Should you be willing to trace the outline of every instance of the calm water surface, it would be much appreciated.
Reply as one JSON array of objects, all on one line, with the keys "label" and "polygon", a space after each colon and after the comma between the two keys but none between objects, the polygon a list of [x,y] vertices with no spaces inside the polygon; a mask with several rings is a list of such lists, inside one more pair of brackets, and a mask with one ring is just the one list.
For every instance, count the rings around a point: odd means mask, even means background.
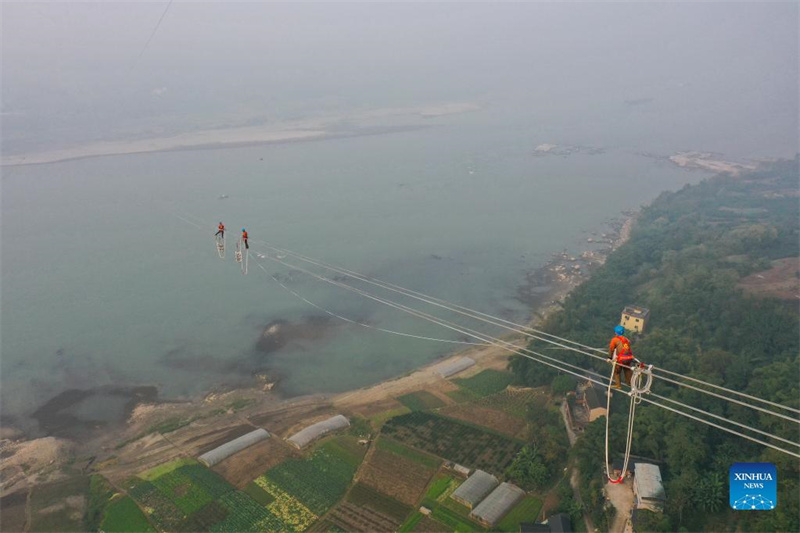
[{"label": "calm water surface", "polygon": [[[211,238],[219,219],[234,233],[246,226],[253,241],[265,241],[487,312],[524,319],[528,311],[515,297],[525,273],[542,265],[556,250],[583,250],[587,234],[625,209],[639,207],[661,192],[704,177],[639,155],[612,139],[570,139],[565,132],[545,131],[533,120],[502,120],[495,114],[482,112],[431,121],[428,128],[408,132],[307,143],[110,157],[14,168],[4,173],[2,205],[2,414],[24,416],[64,389],[155,384],[167,399],[197,394],[219,384],[249,383],[254,371],[265,370],[282,377],[282,389],[289,394],[339,391],[398,375],[455,349],[453,345],[404,338],[337,321],[312,321],[324,314],[283,290],[252,261],[248,276],[241,275],[229,252],[226,262],[217,258]],[[266,267],[303,296],[341,315],[393,330],[453,340],[458,335],[303,276],[267,261]],[[269,354],[256,348],[263,326],[282,319],[309,335]],[[604,154],[535,157],[532,148],[543,142],[580,144],[606,148]],[[203,225],[202,230],[180,218]]]}]

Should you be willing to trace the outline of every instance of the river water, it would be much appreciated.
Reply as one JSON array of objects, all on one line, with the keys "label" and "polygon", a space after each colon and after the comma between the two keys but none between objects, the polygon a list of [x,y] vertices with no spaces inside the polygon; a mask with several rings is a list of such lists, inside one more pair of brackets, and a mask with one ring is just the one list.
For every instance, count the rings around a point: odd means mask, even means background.
[{"label": "river water", "polygon": [[[572,140],[566,131],[546,130],[532,117],[483,111],[429,120],[422,129],[388,134],[252,147],[114,156],[4,169],[2,200],[2,408],[5,419],[19,422],[52,397],[68,389],[155,385],[164,399],[196,395],[218,385],[251,384],[253,372],[264,371],[281,379],[280,389],[287,394],[342,391],[398,375],[455,349],[453,345],[392,335],[336,320],[285,291],[252,261],[245,277],[231,257],[232,236],[226,261],[217,258],[212,238],[217,222],[224,221],[233,235],[246,226],[255,247],[262,240],[483,311],[524,320],[530,311],[516,297],[526,273],[543,265],[555,251],[585,249],[587,235],[623,211],[647,203],[663,190],[676,189],[705,175],[637,154],[638,148],[677,148],[665,146],[637,146],[593,133]],[[382,328],[448,340],[459,339],[456,334],[267,262],[265,266],[302,296],[331,311]],[[533,148],[546,141],[604,148],[603,153],[536,156]],[[266,347],[259,342],[264,326],[282,320],[295,340]]]}]

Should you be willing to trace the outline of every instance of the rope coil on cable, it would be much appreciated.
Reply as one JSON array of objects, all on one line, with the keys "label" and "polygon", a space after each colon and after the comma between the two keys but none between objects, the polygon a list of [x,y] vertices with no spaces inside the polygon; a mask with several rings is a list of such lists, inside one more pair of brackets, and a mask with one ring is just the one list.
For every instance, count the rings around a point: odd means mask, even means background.
[{"label": "rope coil on cable", "polygon": [[[609,431],[610,409],[612,393],[612,386],[618,365],[616,357],[613,358],[611,376],[608,382],[605,433],[605,464],[606,476],[610,482],[615,484],[622,483],[626,475],[628,468],[633,437],[633,430],[636,405],[642,402],[641,394],[648,394],[653,383],[652,365],[647,366],[637,365],[632,368],[632,375],[630,381],[631,390],[629,393],[630,399],[625,449],[622,469],[619,477],[615,478],[611,477],[611,467],[609,461]],[[646,381],[640,383],[641,378]]]}]

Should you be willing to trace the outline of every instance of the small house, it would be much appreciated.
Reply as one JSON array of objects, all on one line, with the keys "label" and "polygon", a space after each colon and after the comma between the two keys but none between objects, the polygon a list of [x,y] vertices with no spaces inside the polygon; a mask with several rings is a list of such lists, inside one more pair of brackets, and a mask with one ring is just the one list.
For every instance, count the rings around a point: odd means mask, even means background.
[{"label": "small house", "polygon": [[644,330],[650,314],[650,310],[640,306],[632,305],[628,305],[623,310],[621,317],[620,325],[624,327],[628,331],[632,331],[638,333],[642,333]]},{"label": "small house", "polygon": [[470,475],[471,470],[467,467],[459,464],[454,464],[452,470],[466,477]]},{"label": "small house", "polygon": [[634,464],[634,494],[636,507],[648,509],[658,512],[663,511],[666,498],[659,467],[652,464],[638,462]]},{"label": "small house", "polygon": [[520,533],[572,533],[570,516],[562,513],[558,514],[552,515],[546,520],[542,522],[532,523],[520,523]]},{"label": "small house", "polygon": [[590,422],[607,415],[607,407],[606,402],[601,401],[600,397],[596,389],[589,385],[584,391],[584,398],[585,406],[588,412]]},{"label": "small house", "polygon": [[[623,472],[624,460],[623,458],[617,458],[612,461],[612,470],[613,476],[617,477],[621,476]],[[625,472],[625,476],[627,477],[631,476],[632,472],[631,469],[632,465],[629,463]]]}]

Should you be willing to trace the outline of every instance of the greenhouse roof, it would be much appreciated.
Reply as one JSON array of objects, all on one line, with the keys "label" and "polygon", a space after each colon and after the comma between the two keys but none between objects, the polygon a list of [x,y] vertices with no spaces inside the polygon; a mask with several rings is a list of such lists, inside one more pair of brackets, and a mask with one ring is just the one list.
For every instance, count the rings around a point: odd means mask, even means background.
[{"label": "greenhouse roof", "polygon": [[495,476],[481,470],[476,470],[470,477],[455,490],[451,496],[454,499],[463,503],[471,508],[476,505],[500,483]]},{"label": "greenhouse roof", "polygon": [[199,461],[209,467],[214,466],[226,458],[271,436],[266,430],[259,428],[224,444],[198,457]]},{"label": "greenhouse roof", "polygon": [[505,482],[501,484],[474,509],[469,515],[491,526],[496,525],[510,509],[514,507],[524,496],[525,492],[518,487],[509,483]]},{"label": "greenhouse roof", "polygon": [[342,415],[337,415],[326,420],[317,423],[303,429],[288,439],[289,442],[299,448],[302,448],[316,439],[330,432],[350,426],[348,419]]}]

